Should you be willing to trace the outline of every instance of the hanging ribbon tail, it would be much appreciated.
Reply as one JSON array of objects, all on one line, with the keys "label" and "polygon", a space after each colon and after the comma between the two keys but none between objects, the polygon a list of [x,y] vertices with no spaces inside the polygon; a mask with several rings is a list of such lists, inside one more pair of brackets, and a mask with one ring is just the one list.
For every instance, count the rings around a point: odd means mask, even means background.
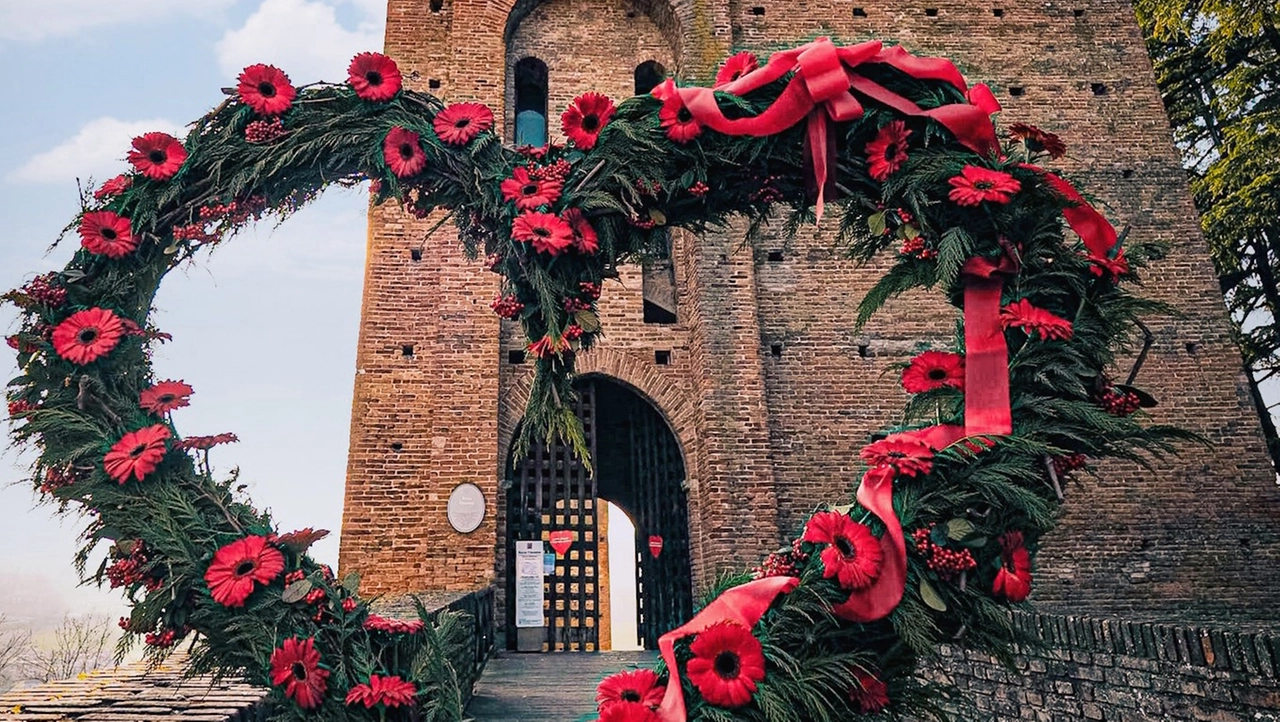
[{"label": "hanging ribbon tail", "polygon": [[859,623],[867,623],[886,617],[899,603],[904,593],[907,567],[905,541],[901,525],[893,508],[892,493],[893,470],[888,467],[874,467],[865,474],[859,486],[856,496],[858,503],[877,517],[887,528],[880,540],[883,562],[880,573],[871,586],[853,592],[846,601],[833,607],[832,612],[840,618]]},{"label": "hanging ribbon tail", "polygon": [[811,182],[814,186],[816,221],[820,222],[823,216],[826,187],[829,183],[828,172],[828,164],[835,150],[834,145],[829,143],[829,118],[823,107],[818,107],[809,115],[807,136],[805,142],[807,161],[811,166]]},{"label": "hanging ribbon tail", "polygon": [[965,412],[965,431],[967,435],[1006,435],[1012,432],[1008,360],[1008,352],[1000,313],[1003,282],[1000,273],[1011,270],[1012,260],[1005,255],[999,264],[980,257],[971,258],[962,269],[964,280]]},{"label": "hanging ribbon tail", "polygon": [[687,636],[694,635],[719,622],[732,621],[751,629],[755,625],[778,596],[792,592],[800,582],[799,578],[781,576],[758,579],[727,590],[710,603],[689,622],[659,638],[658,645],[661,656],[667,667],[669,678],[663,700],[657,710],[658,717],[664,722],[688,722],[679,669],[674,652],[674,642]]},{"label": "hanging ribbon tail", "polygon": [[1089,257],[1099,268],[1117,275],[1129,270],[1122,251],[1118,251],[1119,236],[1113,225],[1083,197],[1071,183],[1056,175],[1031,164],[1022,163],[1018,166],[1040,174],[1052,189],[1073,205],[1063,208],[1063,215],[1069,226],[1081,239],[1085,246]]}]

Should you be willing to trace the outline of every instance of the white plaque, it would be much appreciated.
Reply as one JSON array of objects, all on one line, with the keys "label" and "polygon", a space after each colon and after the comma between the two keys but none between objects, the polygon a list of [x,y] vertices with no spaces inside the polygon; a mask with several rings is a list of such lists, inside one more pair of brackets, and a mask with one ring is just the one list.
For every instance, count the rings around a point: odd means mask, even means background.
[{"label": "white plaque", "polygon": [[447,516],[450,523],[455,530],[461,533],[469,533],[474,531],[482,524],[485,514],[485,501],[483,493],[479,487],[471,483],[465,483],[457,486],[450,495],[447,505]]},{"label": "white plaque", "polygon": [[544,626],[543,546],[542,541],[516,541],[515,625],[519,628],[535,628]]}]

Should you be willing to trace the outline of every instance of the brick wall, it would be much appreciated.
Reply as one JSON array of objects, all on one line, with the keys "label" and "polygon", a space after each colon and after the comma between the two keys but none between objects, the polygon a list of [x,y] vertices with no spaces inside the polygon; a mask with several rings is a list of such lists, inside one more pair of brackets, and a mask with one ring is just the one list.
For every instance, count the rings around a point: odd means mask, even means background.
[{"label": "brick wall", "polygon": [[[390,0],[387,46],[417,86],[451,100],[480,99],[508,119],[512,64],[525,54],[540,57],[550,71],[549,126],[555,134],[560,110],[579,92],[598,89],[619,100],[631,94],[635,64],[651,59],[705,82],[730,48],[768,52],[824,33],[848,42],[875,37],[900,41],[913,52],[952,57],[971,80],[991,83],[1011,120],[1031,122],[1062,135],[1072,152],[1061,164],[1133,239],[1168,241],[1170,254],[1147,275],[1146,291],[1178,308],[1178,316],[1154,321],[1155,347],[1136,382],[1162,400],[1155,417],[1199,432],[1209,443],[1146,470],[1114,463],[1071,485],[1062,528],[1044,545],[1034,599],[1045,606],[1141,619],[1265,618],[1280,583],[1280,501],[1225,321],[1224,311],[1130,4],[1124,0],[938,2],[926,0],[445,0],[435,13],[427,0]],[[855,268],[832,253],[830,224],[786,244],[767,235],[744,245],[740,228],[702,238],[674,234],[678,324],[660,326],[641,322],[641,269],[624,265],[619,281],[607,283],[601,309],[607,335],[601,348],[579,358],[582,370],[613,376],[649,398],[671,422],[686,456],[695,580],[705,581],[719,568],[748,566],[795,529],[816,503],[846,496],[855,478],[855,453],[870,433],[894,421],[905,399],[888,368],[927,345],[945,343],[953,331],[954,311],[923,293],[895,301],[861,333],[853,333],[852,310],[880,270]],[[389,209],[372,212],[341,563],[363,572],[365,592],[483,585],[503,569],[500,479],[527,388],[528,366],[508,362],[508,352],[522,347],[516,327],[499,324],[486,306],[497,290],[496,277],[464,261],[447,231],[428,240],[423,262],[412,262],[409,251],[427,227]],[[442,517],[448,491],[462,480],[481,484],[493,512],[479,531],[466,537],[451,533]],[[670,350],[670,364],[657,365],[655,350]]]},{"label": "brick wall", "polygon": [[944,647],[936,664],[927,665],[923,675],[930,681],[955,687],[955,700],[943,706],[957,721],[992,722],[1075,722],[1086,720],[1117,722],[1275,722],[1280,719],[1280,637],[1273,629],[1270,633],[1229,631],[1223,629],[1136,623],[1100,618],[1017,613],[1015,623],[1032,640],[1016,654],[1013,668],[1005,667],[990,657],[958,647]]}]

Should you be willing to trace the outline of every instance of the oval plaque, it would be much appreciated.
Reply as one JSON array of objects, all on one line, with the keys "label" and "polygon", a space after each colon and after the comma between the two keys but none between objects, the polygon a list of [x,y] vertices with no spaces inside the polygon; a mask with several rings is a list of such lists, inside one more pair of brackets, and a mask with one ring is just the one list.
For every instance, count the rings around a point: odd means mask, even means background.
[{"label": "oval plaque", "polygon": [[469,533],[475,531],[481,524],[485,515],[485,502],[482,490],[473,483],[464,483],[458,485],[452,492],[449,498],[447,506],[447,516],[452,528],[461,533]]}]

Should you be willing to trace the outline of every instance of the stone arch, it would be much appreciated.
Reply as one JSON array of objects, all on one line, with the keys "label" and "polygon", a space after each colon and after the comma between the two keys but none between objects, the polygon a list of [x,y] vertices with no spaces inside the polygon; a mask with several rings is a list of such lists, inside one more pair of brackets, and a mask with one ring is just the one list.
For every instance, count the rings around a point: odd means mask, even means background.
[{"label": "stone arch", "polygon": [[[675,435],[680,447],[689,488],[696,488],[696,456],[695,407],[689,402],[687,393],[679,388],[665,375],[636,355],[605,347],[598,347],[577,355],[576,368],[579,376],[603,376],[633,391],[658,411]],[[503,474],[529,395],[529,385],[533,376],[527,375],[503,391],[501,396],[498,429],[498,456],[499,472]]]},{"label": "stone arch", "polygon": [[[682,25],[677,8],[684,3],[679,0],[625,0],[627,17],[640,14],[648,16],[657,27],[671,47],[673,59],[679,60],[681,53],[682,35]],[[514,35],[521,22],[536,8],[554,0],[513,0],[504,25],[503,41],[509,46]]]}]

